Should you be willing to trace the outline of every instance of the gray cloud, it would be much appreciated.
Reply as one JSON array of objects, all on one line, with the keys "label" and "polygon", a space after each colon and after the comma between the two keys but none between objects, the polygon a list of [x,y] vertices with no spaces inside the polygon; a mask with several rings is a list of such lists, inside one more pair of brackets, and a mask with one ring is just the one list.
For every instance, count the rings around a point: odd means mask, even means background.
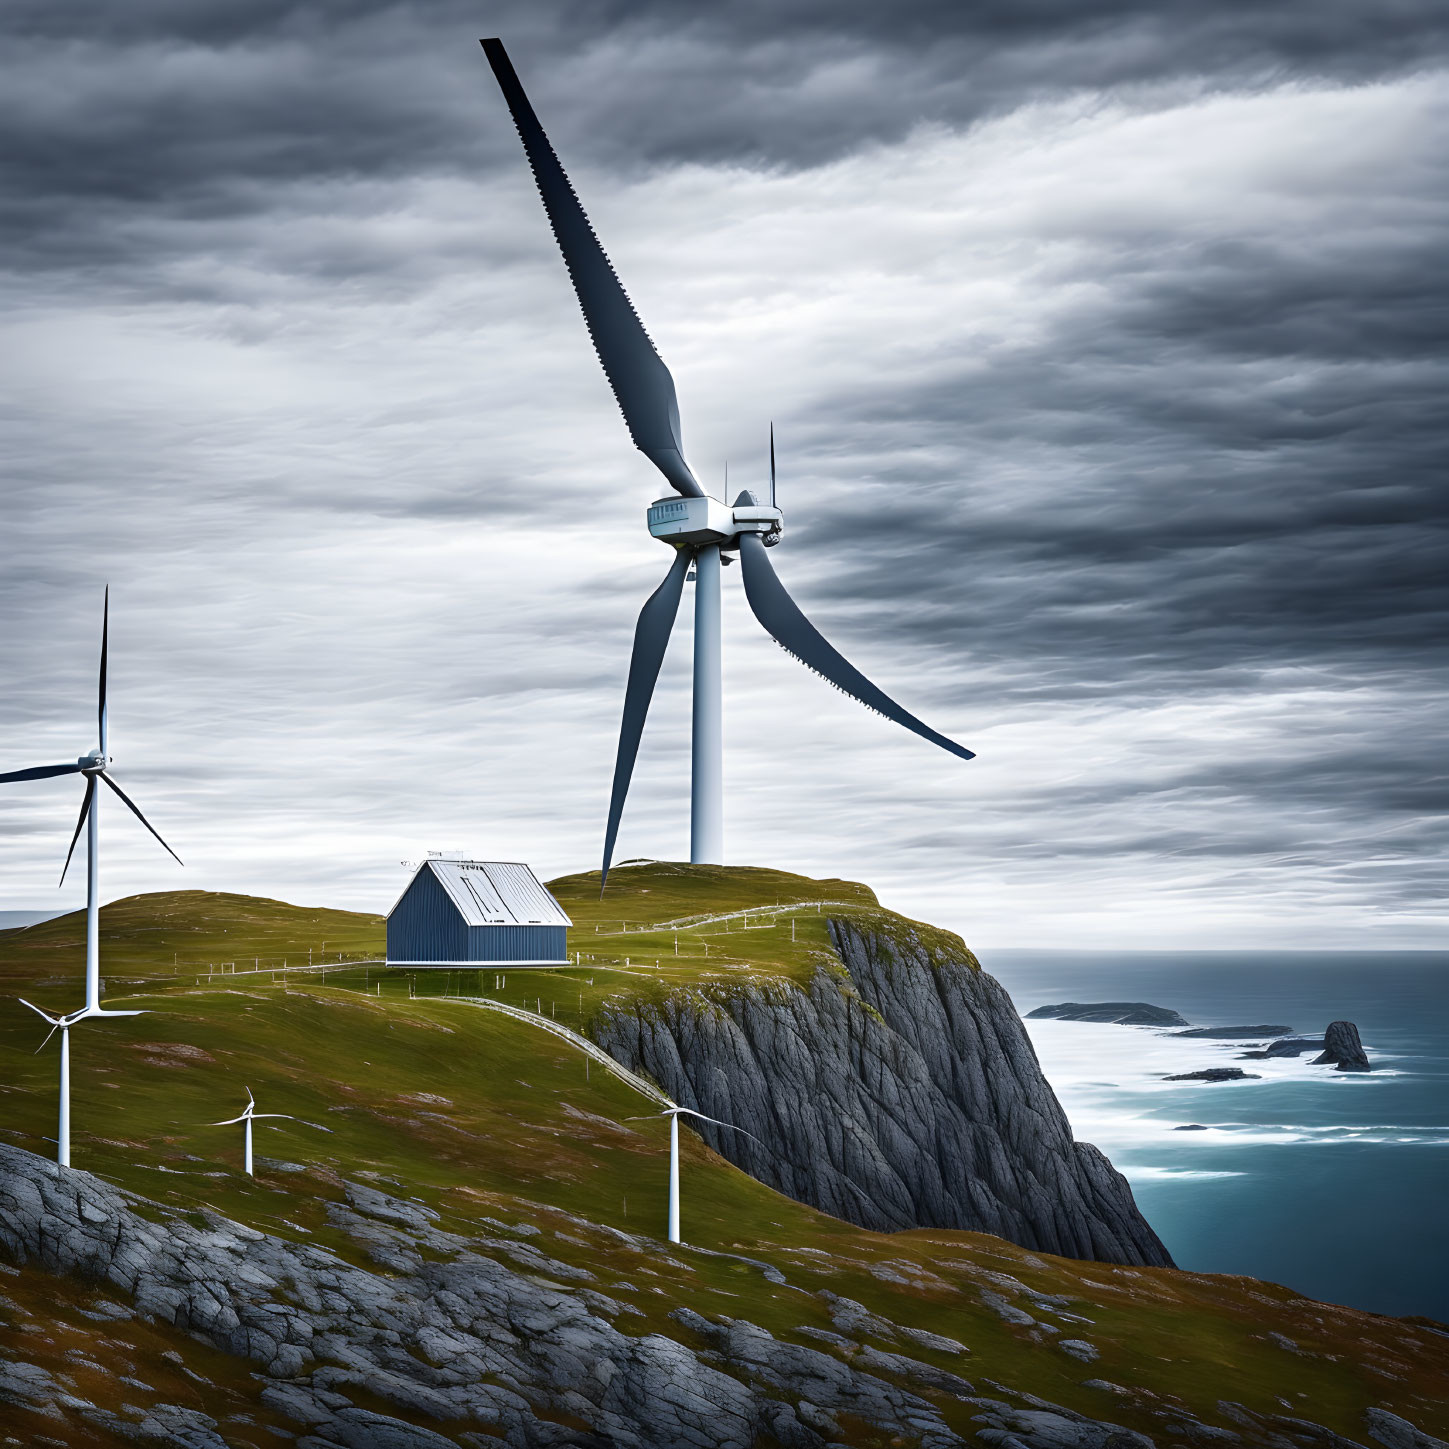
[{"label": "gray cloud", "polygon": [[[881,683],[980,752],[959,768],[824,690],[758,635],[729,576],[731,841],[734,857],[871,879],[895,902],[996,942],[1437,943],[1443,928],[1446,286],[1446,19],[1430,5],[733,5],[709,10],[594,0],[489,10],[678,381],[696,470],[758,481],[766,421],[778,423],[788,532],[776,566],[820,626]],[[189,861],[186,883],[385,906],[402,855],[460,844],[574,870],[594,862],[633,614],[668,562],[638,525],[659,486],[614,415],[465,5],[141,4],[9,7],[0,96],[3,345],[0,754],[18,763],[86,749],[100,583],[115,585],[117,767]],[[624,854],[683,850],[688,629],[681,623],[625,822]],[[70,794],[35,786],[0,799],[1,907],[44,904],[74,815]],[[144,837],[108,817],[108,893],[175,883]]]}]

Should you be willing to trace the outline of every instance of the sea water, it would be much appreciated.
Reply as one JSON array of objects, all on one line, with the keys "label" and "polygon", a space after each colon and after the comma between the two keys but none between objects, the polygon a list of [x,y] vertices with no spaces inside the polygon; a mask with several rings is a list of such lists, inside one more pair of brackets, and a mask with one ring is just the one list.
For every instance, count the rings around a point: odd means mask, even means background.
[{"label": "sea water", "polygon": [[[1323,1299],[1387,1314],[1422,1314],[1449,1321],[1449,952],[1089,952],[1001,950],[983,954],[983,965],[1007,988],[1020,1012],[1059,1002],[1140,1001],[1177,1010],[1195,1026],[1282,1024],[1316,1037],[1332,1019],[1356,1022],[1374,1071],[1348,1074],[1311,1064],[1314,1052],[1295,1059],[1239,1060],[1240,1052],[1266,1044],[1179,1038],[1166,1029],[1041,1020],[1026,1023],[1039,1058],[1080,1139],[1096,1143],[1131,1182],[1137,1202],[1181,1268],[1266,1278]],[[1239,1066],[1258,1080],[1221,1083],[1170,1083],[1164,1076],[1214,1066]]]}]

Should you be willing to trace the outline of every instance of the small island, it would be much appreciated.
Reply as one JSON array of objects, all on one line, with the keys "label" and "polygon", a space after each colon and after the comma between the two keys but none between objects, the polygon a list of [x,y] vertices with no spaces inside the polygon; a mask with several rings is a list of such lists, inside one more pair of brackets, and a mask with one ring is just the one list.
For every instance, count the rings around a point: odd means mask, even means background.
[{"label": "small island", "polygon": [[1142,1002],[1107,1002],[1103,1003],[1065,1003],[1038,1007],[1027,1014],[1027,1019],[1052,1019],[1110,1024],[1188,1027],[1190,1023],[1176,1011]]},{"label": "small island", "polygon": [[[1321,1038],[1294,1036],[1292,1026],[1276,1024],[1194,1027],[1175,1010],[1143,1002],[1067,1003],[1040,1006],[1025,1014],[1027,1020],[1056,1020],[1106,1024],[1184,1028],[1170,1033],[1175,1038],[1202,1040],[1260,1042],[1272,1038],[1267,1045],[1239,1053],[1239,1060],[1261,1060],[1298,1057],[1309,1051],[1319,1052],[1311,1064],[1331,1066],[1343,1072],[1366,1072],[1372,1070],[1355,1023],[1344,1021],[1331,1022]],[[1169,1080],[1258,1080],[1259,1076],[1236,1068],[1214,1068],[1165,1078]]]},{"label": "small island", "polygon": [[1294,1030],[1291,1026],[1275,1024],[1259,1025],[1199,1027],[1173,1033],[1176,1037],[1217,1040],[1256,1039],[1288,1036]]},{"label": "small island", "polygon": [[1231,1067],[1216,1067],[1180,1074],[1165,1076],[1163,1080],[1174,1082],[1187,1081],[1199,1081],[1213,1083],[1242,1080],[1259,1080],[1258,1074],[1248,1073],[1241,1068]]}]

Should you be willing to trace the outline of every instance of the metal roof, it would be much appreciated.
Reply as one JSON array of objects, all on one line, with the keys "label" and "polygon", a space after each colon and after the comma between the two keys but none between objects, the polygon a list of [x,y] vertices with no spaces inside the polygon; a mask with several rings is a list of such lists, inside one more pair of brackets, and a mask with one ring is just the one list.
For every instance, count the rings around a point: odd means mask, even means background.
[{"label": "metal roof", "polygon": [[573,924],[527,864],[515,862],[471,861],[429,857],[418,869],[433,872],[469,926],[504,925],[529,925],[568,926]]}]

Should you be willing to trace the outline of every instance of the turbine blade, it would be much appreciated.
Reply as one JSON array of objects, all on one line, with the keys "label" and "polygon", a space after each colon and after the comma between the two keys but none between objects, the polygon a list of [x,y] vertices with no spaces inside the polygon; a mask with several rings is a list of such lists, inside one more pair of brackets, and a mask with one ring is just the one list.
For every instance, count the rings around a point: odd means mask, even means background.
[{"label": "turbine blade", "polygon": [[148,821],[139,809],[110,775],[103,770],[99,777],[112,789],[178,864],[185,865],[182,861]]},{"label": "turbine blade", "polygon": [[758,1138],[744,1129],[729,1123],[708,1116],[692,1109],[680,1107],[673,1110],[677,1114],[687,1114],[729,1129],[739,1132],[755,1141],[760,1142]]},{"label": "turbine blade", "polygon": [[742,534],[739,538],[742,573],[747,600],[758,621],[785,650],[847,694],[881,714],[962,759],[974,759],[974,753],[927,726],[874,685],[829,644],[798,608],[776,576],[764,545],[756,534]]},{"label": "turbine blade", "polygon": [[232,1119],[226,1119],[222,1121],[203,1124],[201,1125],[211,1125],[215,1126],[232,1125],[242,1122],[247,1118],[245,1113]]},{"label": "turbine blade", "polygon": [[679,606],[687,570],[694,551],[681,548],[662,583],[644,604],[638,619],[631,658],[613,780],[602,862],[601,896],[606,885],[617,834],[650,703]]},{"label": "turbine blade", "polygon": [[81,830],[85,824],[87,816],[93,801],[95,790],[95,780],[93,776],[87,778],[86,788],[76,828],[65,861],[59,883],[62,887]]},{"label": "turbine blade", "polygon": [[98,1008],[92,1011],[85,1012],[83,1016],[75,1018],[79,1020],[94,1016],[113,1017],[126,1017],[149,1013],[149,1009],[118,1009]]},{"label": "turbine blade", "polygon": [[494,37],[480,42],[510,110],[599,357],[634,442],[678,492],[688,497],[705,494],[683,458],[677,400],[672,376],[655,349],[605,253],[523,89],[502,42]]},{"label": "turbine blade", "polygon": [[777,507],[776,486],[776,465],[775,444],[773,428],[773,422],[771,422],[769,433],[770,477],[770,503],[772,507]]},{"label": "turbine blade", "polygon": [[0,774],[0,784],[20,781],[41,779],[82,772],[78,762],[60,765],[35,767]]},{"label": "turbine blade", "polygon": [[62,1019],[51,1015],[47,1012],[22,998],[19,998],[20,1002],[55,1027],[61,1025]]},{"label": "turbine blade", "polygon": [[64,1018],[57,1018],[21,998],[21,1002],[35,1012],[50,1024],[50,1030],[40,1045],[33,1054],[39,1055],[45,1048],[57,1030],[66,1024]]},{"label": "turbine blade", "polygon": [[257,1120],[265,1118],[292,1120],[298,1120],[290,1114],[268,1113],[251,1113],[253,1120]]},{"label": "turbine blade", "polygon": [[107,746],[107,682],[109,590],[107,585],[105,592],[103,611],[103,634],[99,673],[98,702],[98,723],[99,745],[104,756]]}]

